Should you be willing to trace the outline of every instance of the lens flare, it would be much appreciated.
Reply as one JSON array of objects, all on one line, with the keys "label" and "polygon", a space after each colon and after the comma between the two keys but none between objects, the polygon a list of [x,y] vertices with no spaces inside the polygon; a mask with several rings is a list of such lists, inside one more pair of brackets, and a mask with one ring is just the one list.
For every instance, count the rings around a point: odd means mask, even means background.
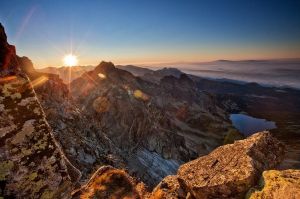
[{"label": "lens flare", "polygon": [[47,81],[48,81],[48,77],[44,76],[42,76],[32,81],[31,82],[33,88],[39,87],[39,86],[43,84]]},{"label": "lens flare", "polygon": [[76,56],[72,54],[70,54],[66,55],[63,59],[64,65],[66,66],[73,67],[71,66],[76,66],[78,64],[78,60]]},{"label": "lens flare", "polygon": [[135,90],[133,94],[135,98],[140,99],[144,101],[148,101],[149,100],[149,96],[140,90],[138,89],[136,90]]},{"label": "lens flare", "polygon": [[102,73],[99,73],[98,75],[100,79],[105,79],[106,77],[106,75]]}]

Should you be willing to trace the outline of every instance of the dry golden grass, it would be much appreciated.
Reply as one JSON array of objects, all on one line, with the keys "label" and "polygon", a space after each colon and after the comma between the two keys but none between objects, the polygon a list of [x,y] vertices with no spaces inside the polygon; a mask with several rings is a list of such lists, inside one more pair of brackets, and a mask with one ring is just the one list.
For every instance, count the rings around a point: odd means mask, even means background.
[{"label": "dry golden grass", "polygon": [[87,184],[81,193],[80,198],[83,199],[99,198],[100,199],[136,199],[140,198],[140,197],[132,181],[126,172],[122,170],[114,169],[109,169],[98,175],[94,176],[92,180]]}]

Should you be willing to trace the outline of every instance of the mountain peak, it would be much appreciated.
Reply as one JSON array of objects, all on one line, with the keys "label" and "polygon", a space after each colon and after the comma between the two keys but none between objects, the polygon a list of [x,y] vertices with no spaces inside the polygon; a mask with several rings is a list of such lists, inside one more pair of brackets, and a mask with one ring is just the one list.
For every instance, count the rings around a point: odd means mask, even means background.
[{"label": "mountain peak", "polygon": [[0,41],[2,45],[2,42],[7,42],[7,37],[5,31],[5,30],[2,24],[0,22]]},{"label": "mountain peak", "polygon": [[0,67],[2,74],[4,71],[4,73],[6,72],[15,70],[17,67],[18,63],[16,60],[16,53],[15,46],[11,45],[8,44],[7,40],[7,36],[5,32],[5,30],[1,23],[0,24],[0,47],[1,45],[0,54]]},{"label": "mountain peak", "polygon": [[181,72],[179,69],[172,67],[165,67],[160,70],[161,71],[168,71]]},{"label": "mountain peak", "polygon": [[108,62],[102,61],[95,69],[96,72],[106,73],[114,70],[115,69],[116,69],[114,64],[112,62]]}]

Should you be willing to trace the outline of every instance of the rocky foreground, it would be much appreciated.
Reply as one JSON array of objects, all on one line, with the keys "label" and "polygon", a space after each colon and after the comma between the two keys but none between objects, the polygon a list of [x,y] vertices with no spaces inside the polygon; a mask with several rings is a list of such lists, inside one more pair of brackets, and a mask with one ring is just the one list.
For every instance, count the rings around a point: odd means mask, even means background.
[{"label": "rocky foreground", "polygon": [[[80,178],[84,170],[84,165],[79,161],[74,160],[70,162],[68,157],[76,158],[76,155],[66,157],[64,149],[56,139],[52,126],[48,124],[48,120],[40,103],[51,106],[50,101],[44,100],[46,92],[36,86],[46,82],[55,86],[56,81],[47,81],[56,77],[45,75],[36,74],[23,66],[28,64],[28,59],[17,57],[14,46],[8,44],[4,29],[0,25],[0,138],[0,198],[150,198],[242,198],[246,197],[255,198],[298,198],[300,193],[299,182],[299,170],[286,170],[282,171],[274,170],[284,157],[284,146],[268,132],[260,132],[244,140],[237,141],[233,144],[221,146],[207,155],[181,165],[177,171],[177,175],[167,176],[150,192],[146,185],[130,176],[127,171],[109,166],[101,166],[84,186],[80,186]],[[80,143],[90,147],[91,153],[95,146],[101,147],[97,150],[100,159],[102,153],[110,154],[106,150],[118,151],[106,136],[102,135],[98,138],[94,136],[93,131],[86,131],[84,135],[77,132],[68,141],[73,141],[77,151],[81,146],[75,143]],[[110,82],[105,82],[108,86],[114,83],[114,87],[106,87],[110,89],[116,88],[119,78],[114,78],[121,73],[113,67],[106,68],[100,67],[95,75],[99,76],[99,71],[110,78]],[[165,87],[163,91],[171,91],[173,85],[182,82],[190,83],[188,78],[182,76],[179,80],[169,77],[162,82]],[[137,88],[141,88],[142,83],[126,72],[126,80],[131,80]],[[60,128],[66,128],[64,124],[76,123],[77,117],[72,111],[69,122],[61,124]],[[143,101],[147,97],[141,92],[137,92],[136,96]],[[105,100],[100,100],[96,110],[104,108]],[[103,146],[93,142],[96,138],[103,141]],[[184,96],[173,97],[177,94],[171,93],[170,99],[179,99]],[[77,157],[82,158],[88,162],[92,159],[87,156]],[[203,97],[185,95],[203,101]],[[62,98],[63,92],[52,93]],[[109,161],[106,157],[101,160],[102,164]],[[134,103],[142,107],[142,102],[134,101]],[[92,134],[93,139],[87,140],[88,134]],[[48,116],[55,115],[56,109],[52,115],[48,110]],[[158,164],[156,170],[165,165]],[[69,118],[60,114],[61,119]],[[114,71],[106,74],[106,69]],[[61,107],[68,108],[66,104]],[[92,129],[93,127],[85,124]]]},{"label": "rocky foreground", "polygon": [[157,185],[152,192],[147,192],[143,183],[138,183],[124,171],[110,167],[101,167],[94,175],[86,185],[79,189],[74,191],[72,197],[75,198],[147,198],[151,199],[164,198],[169,198],[173,199],[182,198],[194,198],[198,199],[211,198],[298,198],[300,193],[300,170],[288,170],[280,171],[267,169],[275,168],[280,163],[283,158],[284,152],[284,146],[268,132],[259,132],[244,140],[238,141],[233,144],[225,145],[218,148],[208,155],[182,165],[179,169],[176,175],[168,176]]}]

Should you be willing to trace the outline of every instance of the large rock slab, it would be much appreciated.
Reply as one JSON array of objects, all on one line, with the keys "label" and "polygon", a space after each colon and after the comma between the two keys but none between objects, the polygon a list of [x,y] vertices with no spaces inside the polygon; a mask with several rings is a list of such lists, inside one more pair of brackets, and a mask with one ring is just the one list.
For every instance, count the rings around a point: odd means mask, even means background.
[{"label": "large rock slab", "polygon": [[281,171],[275,170],[264,171],[260,182],[260,186],[255,189],[250,190],[248,195],[249,199],[295,199],[300,198],[300,170],[285,170]]},{"label": "large rock slab", "polygon": [[279,141],[272,137],[269,132],[259,132],[244,140],[237,141],[233,144],[225,145],[216,149],[208,155],[182,165],[178,171],[178,180],[182,187],[194,197],[197,198],[242,198],[249,189],[254,185],[255,185],[263,171],[273,168],[282,160],[284,152],[284,146]]}]

